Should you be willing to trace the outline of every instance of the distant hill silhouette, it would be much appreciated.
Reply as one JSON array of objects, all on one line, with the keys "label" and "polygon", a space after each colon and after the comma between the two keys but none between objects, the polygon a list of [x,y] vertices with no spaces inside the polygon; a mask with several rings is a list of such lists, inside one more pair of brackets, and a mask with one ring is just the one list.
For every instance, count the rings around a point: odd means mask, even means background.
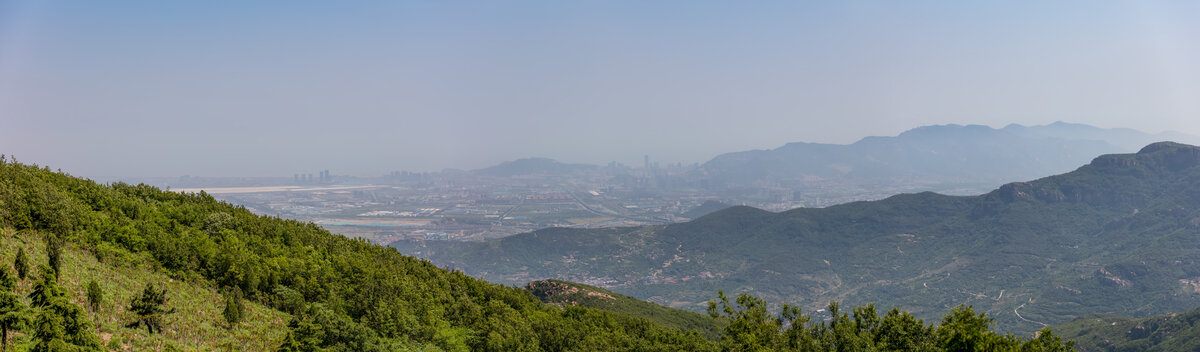
[{"label": "distant hill silhouette", "polygon": [[741,185],[763,182],[791,186],[824,180],[843,180],[847,182],[893,182],[948,183],[981,182],[997,184],[1069,171],[1096,155],[1131,152],[1149,143],[1166,140],[1200,144],[1200,137],[1174,132],[1151,134],[1129,129],[1106,129],[1080,124],[1058,122],[1049,125],[1028,127],[1014,124],[998,129],[977,125],[942,125],[918,127],[893,137],[868,137],[852,144],[791,143],[772,150],[756,150],[722,154],[703,164],[697,173],[712,180],[715,184]]}]

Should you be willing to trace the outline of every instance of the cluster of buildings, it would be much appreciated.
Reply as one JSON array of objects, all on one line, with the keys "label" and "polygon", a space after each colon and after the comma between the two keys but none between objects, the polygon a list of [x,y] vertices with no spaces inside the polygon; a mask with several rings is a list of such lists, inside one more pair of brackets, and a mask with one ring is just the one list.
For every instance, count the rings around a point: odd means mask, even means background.
[{"label": "cluster of buildings", "polygon": [[316,177],[311,173],[304,174],[300,173],[294,174],[293,179],[293,184],[301,185],[302,184],[329,184],[334,182],[329,170],[323,170],[318,173]]}]

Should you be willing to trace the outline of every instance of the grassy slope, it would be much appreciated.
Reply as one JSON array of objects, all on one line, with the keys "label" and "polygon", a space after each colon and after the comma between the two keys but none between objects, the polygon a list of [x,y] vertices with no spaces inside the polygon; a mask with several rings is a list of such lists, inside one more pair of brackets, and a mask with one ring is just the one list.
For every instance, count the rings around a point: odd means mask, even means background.
[{"label": "grassy slope", "polygon": [[626,314],[634,317],[646,319],[663,326],[687,331],[694,330],[711,339],[715,339],[721,335],[716,321],[707,315],[666,307],[592,286],[560,280],[542,280],[529,283],[526,288],[544,302],[562,306],[570,305],[594,308]]},{"label": "grassy slope", "polygon": [[[230,330],[222,315],[224,299],[215,288],[206,283],[191,283],[172,279],[144,260],[134,259],[127,264],[117,265],[100,261],[90,252],[68,244],[64,250],[63,273],[60,277],[60,284],[67,290],[72,302],[86,308],[86,286],[93,277],[104,291],[104,300],[99,313],[99,336],[104,344],[117,351],[161,351],[169,345],[185,351],[216,351],[220,350],[263,351],[277,347],[287,332],[288,314],[247,301],[248,315],[244,321]],[[151,282],[168,288],[168,306],[177,310],[165,318],[165,333],[149,335],[144,328],[138,329],[125,328],[126,324],[134,320],[134,315],[126,310],[131,298]],[[35,266],[47,262],[44,238],[32,232],[17,232],[8,228],[0,230],[0,261],[10,267],[19,247],[23,247]],[[30,291],[33,279],[28,278],[19,283],[17,293],[23,297]],[[29,341],[28,336],[20,336],[14,341]],[[133,258],[124,256],[123,261]]]}]

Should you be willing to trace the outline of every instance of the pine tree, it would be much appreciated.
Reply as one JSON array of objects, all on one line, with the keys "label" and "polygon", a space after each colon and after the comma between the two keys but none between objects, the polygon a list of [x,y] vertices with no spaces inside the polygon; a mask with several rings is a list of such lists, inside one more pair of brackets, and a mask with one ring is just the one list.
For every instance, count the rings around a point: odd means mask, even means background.
[{"label": "pine tree", "polygon": [[26,308],[17,295],[13,292],[15,288],[15,281],[7,271],[0,267],[0,352],[7,351],[7,344],[9,332],[23,329],[27,321],[26,312]]},{"label": "pine tree", "polygon": [[34,282],[32,291],[28,295],[34,307],[43,307],[50,304],[51,300],[56,297],[61,297],[66,295],[64,289],[57,285],[55,274],[53,270],[43,265],[39,267],[41,273],[39,279]]},{"label": "pine tree", "polygon": [[38,342],[34,346],[33,350],[38,352],[61,351],[67,350],[70,346],[65,342],[66,332],[63,326],[63,319],[47,308],[40,311],[34,324],[34,336]]},{"label": "pine tree", "polygon": [[38,340],[32,351],[38,352],[47,351],[98,351],[102,350],[99,339],[91,332],[89,323],[85,316],[83,309],[73,304],[65,297],[54,297],[47,305],[41,308],[35,326],[34,335]]},{"label": "pine tree", "polygon": [[167,302],[166,289],[156,289],[153,283],[148,283],[140,296],[134,297],[131,301],[129,310],[137,314],[138,319],[126,327],[136,328],[140,325],[145,325],[149,333],[153,334],[157,331],[162,331],[162,316],[175,312],[173,308],[168,310],[164,307]]},{"label": "pine tree", "polygon": [[98,312],[100,306],[103,300],[103,291],[95,280],[91,280],[87,287],[87,294],[89,306],[94,313]]},{"label": "pine tree", "polygon": [[226,294],[226,303],[223,313],[224,317],[229,324],[231,328],[236,324],[242,321],[245,317],[245,306],[244,306],[242,290],[235,286],[228,290]]},{"label": "pine tree", "polygon": [[97,319],[97,325],[99,325],[98,321],[98,317],[96,317],[103,299],[103,291],[95,280],[90,280],[87,289],[88,305],[93,314],[93,317]]},{"label": "pine tree", "polygon": [[19,247],[17,255],[14,261],[14,268],[17,274],[17,276],[20,280],[24,280],[27,276],[29,267],[29,259],[25,251],[24,247]]},{"label": "pine tree", "polygon": [[57,278],[61,270],[62,258],[62,240],[61,240],[54,236],[49,236],[47,245],[48,263],[50,267],[53,271],[56,278]]},{"label": "pine tree", "polygon": [[41,273],[40,278],[34,282],[33,289],[29,296],[34,306],[39,308],[37,318],[33,325],[33,334],[38,341],[33,347],[32,351],[38,352],[47,351],[97,351],[101,349],[99,341],[91,331],[83,309],[71,303],[62,287],[57,284],[54,271],[43,264],[40,268]]}]

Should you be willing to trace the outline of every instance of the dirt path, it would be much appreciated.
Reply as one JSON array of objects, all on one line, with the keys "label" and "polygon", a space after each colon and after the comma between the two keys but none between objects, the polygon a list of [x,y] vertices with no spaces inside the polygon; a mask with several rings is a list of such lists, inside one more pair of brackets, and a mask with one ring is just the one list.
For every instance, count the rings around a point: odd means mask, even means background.
[{"label": "dirt path", "polygon": [[1014,309],[1014,314],[1020,319],[1029,322],[1037,324],[1039,324],[1044,327],[1046,327],[1049,325],[1044,323],[1027,319],[1020,315],[1018,311],[1019,309],[1024,307],[1026,303],[1022,303],[1022,304]]}]

